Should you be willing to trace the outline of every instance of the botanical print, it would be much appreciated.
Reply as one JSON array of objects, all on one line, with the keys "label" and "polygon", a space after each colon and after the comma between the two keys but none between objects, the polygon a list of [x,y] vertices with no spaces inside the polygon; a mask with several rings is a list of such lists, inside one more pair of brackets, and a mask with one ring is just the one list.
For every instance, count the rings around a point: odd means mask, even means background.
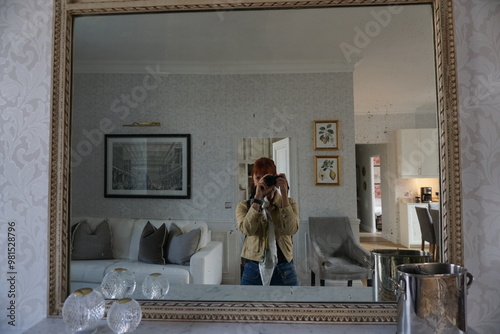
[{"label": "botanical print", "polygon": [[315,159],[316,181],[316,185],[340,185],[339,178],[340,178],[339,171],[339,156],[316,156]]},{"label": "botanical print", "polygon": [[314,121],[314,128],[315,134],[314,141],[315,149],[338,149],[338,121]]}]

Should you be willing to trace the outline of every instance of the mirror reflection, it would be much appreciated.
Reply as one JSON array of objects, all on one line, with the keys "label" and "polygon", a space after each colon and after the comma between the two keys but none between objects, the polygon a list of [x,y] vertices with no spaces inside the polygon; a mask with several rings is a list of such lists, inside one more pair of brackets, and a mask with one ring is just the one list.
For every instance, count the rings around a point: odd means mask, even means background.
[{"label": "mirror reflection", "polygon": [[[347,222],[354,241],[368,253],[374,249],[421,250],[423,240],[415,207],[429,207],[429,200],[439,208],[439,184],[436,87],[431,6],[425,5],[305,9],[193,12],[76,17],[74,28],[71,145],[71,216],[72,232],[71,291],[83,286],[99,286],[106,273],[124,268],[134,272],[136,281],[134,296],[142,300],[141,283],[153,273],[168,276],[169,286],[167,300],[232,300],[375,301],[370,279],[358,278],[351,279],[314,276],[309,227],[310,217],[340,217]],[[299,287],[240,287],[241,251],[244,237],[235,224],[235,205],[249,197],[252,181],[250,176],[253,160],[262,157],[276,158],[275,143],[283,145],[277,168],[286,172],[290,187],[289,195],[299,203],[299,229],[293,238],[293,258],[299,282]],[[190,176],[190,198],[109,197],[104,196],[108,135],[190,135],[190,165],[181,170]],[[121,177],[132,178],[135,170],[147,168],[148,172],[175,159],[147,144],[144,149],[112,152],[112,161],[119,161]],[[337,121],[338,145],[332,148],[316,147],[314,123]],[[338,164],[335,173],[339,183],[321,183],[321,159],[330,161],[334,156]],[[433,240],[424,240],[426,250],[439,249],[438,229]]]}]

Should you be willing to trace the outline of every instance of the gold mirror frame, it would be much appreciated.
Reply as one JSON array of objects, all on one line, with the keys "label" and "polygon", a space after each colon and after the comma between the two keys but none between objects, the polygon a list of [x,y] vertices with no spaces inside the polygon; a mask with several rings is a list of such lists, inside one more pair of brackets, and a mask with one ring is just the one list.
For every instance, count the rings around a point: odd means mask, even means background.
[{"label": "gold mirror frame", "polygon": [[[439,127],[440,133],[440,172],[443,231],[442,250],[445,262],[463,265],[463,241],[462,237],[459,126],[457,103],[456,67],[452,0],[314,0],[308,1],[286,0],[260,1],[184,0],[137,0],[133,1],[93,0],[56,0],[54,6],[54,37],[53,82],[51,133],[51,158],[49,224],[49,303],[48,312],[50,316],[60,316],[63,303],[69,292],[69,231],[70,147],[72,30],[74,16],[86,15],[174,11],[285,8],[327,7],[344,6],[403,4],[429,4],[433,5],[434,19]],[[142,301],[143,319],[179,321],[258,322],[363,324],[374,323],[390,324],[396,322],[397,311],[395,303],[300,303],[246,302]]]}]

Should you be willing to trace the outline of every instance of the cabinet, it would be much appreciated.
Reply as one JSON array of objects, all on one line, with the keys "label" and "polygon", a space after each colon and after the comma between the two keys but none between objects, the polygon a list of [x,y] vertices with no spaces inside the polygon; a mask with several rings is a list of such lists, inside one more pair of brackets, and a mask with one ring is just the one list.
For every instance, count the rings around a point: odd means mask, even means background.
[{"label": "cabinet", "polygon": [[402,129],[397,131],[397,146],[398,168],[399,177],[404,178],[435,178],[439,177],[439,157],[438,134],[437,129],[432,128],[430,129]]},{"label": "cabinet", "polygon": [[416,212],[415,207],[426,207],[429,205],[426,203],[399,203],[400,231],[400,243],[406,247],[421,245],[421,233],[417,215]]}]

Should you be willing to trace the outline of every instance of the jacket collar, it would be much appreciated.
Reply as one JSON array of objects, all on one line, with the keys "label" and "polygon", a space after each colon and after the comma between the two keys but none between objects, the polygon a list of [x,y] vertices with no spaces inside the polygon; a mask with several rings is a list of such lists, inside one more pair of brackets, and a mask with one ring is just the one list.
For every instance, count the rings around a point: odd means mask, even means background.
[{"label": "jacket collar", "polygon": [[282,197],[279,191],[277,190],[275,190],[274,197],[272,202],[269,203],[272,205],[274,205],[281,209],[282,205]]}]

